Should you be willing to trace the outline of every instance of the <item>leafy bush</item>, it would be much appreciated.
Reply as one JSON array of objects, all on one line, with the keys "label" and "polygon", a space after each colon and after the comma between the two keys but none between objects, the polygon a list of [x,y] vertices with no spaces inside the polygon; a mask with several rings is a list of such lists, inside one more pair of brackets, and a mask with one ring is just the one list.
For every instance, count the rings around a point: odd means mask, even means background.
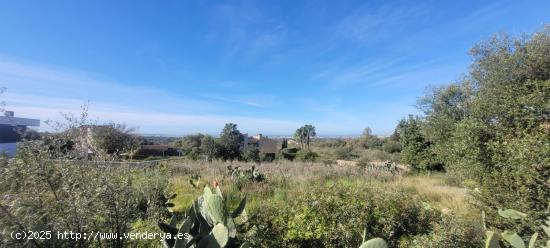
[{"label": "leafy bush", "polygon": [[260,152],[259,148],[253,146],[249,146],[244,150],[243,155],[243,159],[248,162],[254,162],[259,163],[261,160]]},{"label": "leafy bush", "polygon": [[252,223],[258,227],[250,242],[255,246],[266,247],[359,247],[362,242],[362,231],[366,228],[366,237],[381,237],[387,240],[390,247],[395,247],[400,239],[412,235],[427,233],[431,230],[431,222],[438,219],[438,214],[433,210],[424,208],[420,201],[401,191],[392,192],[384,191],[371,185],[358,185],[340,182],[329,186],[319,185],[307,187],[305,192],[296,193],[295,197],[286,201],[284,206],[270,206],[267,202],[251,219]]},{"label": "leafy bush", "polygon": [[352,159],[357,157],[357,156],[354,152],[354,151],[353,147],[349,146],[344,146],[342,147],[338,147],[333,149],[333,155],[335,159],[351,160]]},{"label": "leafy bush", "polygon": [[296,153],[296,158],[304,162],[314,162],[319,156],[318,154],[308,149],[303,149],[305,150],[300,150],[300,151]]},{"label": "leafy bush", "polygon": [[387,140],[383,143],[382,150],[388,153],[397,153],[401,152],[402,148],[402,146],[399,142],[391,140]]},{"label": "leafy bush", "polygon": [[363,156],[357,160],[357,166],[363,167],[363,168],[368,166],[372,161],[373,160],[369,157],[367,156]]},{"label": "leafy bush", "polygon": [[[6,163],[0,171],[0,191],[3,197],[0,202],[1,215],[0,222],[2,246],[20,246],[25,245],[55,247],[81,247],[96,246],[125,247],[130,241],[123,239],[99,240],[74,240],[53,238],[44,240],[15,240],[6,236],[12,231],[45,230],[56,232],[70,231],[82,233],[95,231],[121,234],[131,230],[133,223],[141,219],[152,220],[160,218],[165,214],[156,203],[159,195],[162,194],[167,184],[166,174],[155,169],[132,168],[124,165],[114,166],[107,161],[96,163],[74,160],[63,161],[52,159],[50,150],[40,141],[27,141],[21,145],[16,158]],[[140,208],[140,202],[146,202],[145,208]]]},{"label": "leafy bush", "polygon": [[422,120],[418,117],[410,115],[409,117],[400,121],[396,130],[399,135],[401,144],[403,145],[402,156],[403,161],[411,166],[414,170],[443,170],[443,164],[438,159],[437,155],[434,151],[432,142],[430,142],[422,131]]},{"label": "leafy bush", "polygon": [[[444,165],[446,169],[473,184],[479,189],[474,194],[476,207],[486,212],[489,225],[501,229],[511,229],[526,240],[547,217],[546,210],[550,193],[550,90],[550,41],[550,25],[530,36],[514,38],[504,34],[497,35],[476,45],[471,51],[473,58],[471,69],[460,82],[436,89],[421,100],[420,104],[425,116],[421,118],[411,118],[401,121],[397,129],[403,147],[403,160],[417,169],[428,169]],[[506,219],[497,218],[497,209],[512,208],[527,214],[527,217],[518,224]]]},{"label": "leafy bush", "polygon": [[290,161],[294,160],[299,149],[297,148],[283,148],[279,153],[280,157],[282,157],[283,159],[292,160]]},{"label": "leafy bush", "polygon": [[483,239],[483,228],[481,222],[468,221],[451,215],[443,215],[441,220],[436,223],[433,228],[433,231],[428,234],[417,236],[410,240],[406,240],[400,244],[400,247],[423,248],[454,248],[458,247],[465,248],[474,248],[483,247],[484,244]]}]

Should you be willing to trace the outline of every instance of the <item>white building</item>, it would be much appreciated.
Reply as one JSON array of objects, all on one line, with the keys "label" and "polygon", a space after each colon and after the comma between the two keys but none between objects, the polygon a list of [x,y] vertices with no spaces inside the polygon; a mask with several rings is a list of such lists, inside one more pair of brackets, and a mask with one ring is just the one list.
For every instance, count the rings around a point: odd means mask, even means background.
[{"label": "white building", "polygon": [[14,117],[14,112],[10,111],[6,111],[4,116],[0,116],[0,154],[5,153],[10,157],[14,156],[16,152],[16,143],[21,140],[21,135],[26,131],[27,127],[32,126],[40,126],[40,121],[36,119],[32,119],[24,118]]}]

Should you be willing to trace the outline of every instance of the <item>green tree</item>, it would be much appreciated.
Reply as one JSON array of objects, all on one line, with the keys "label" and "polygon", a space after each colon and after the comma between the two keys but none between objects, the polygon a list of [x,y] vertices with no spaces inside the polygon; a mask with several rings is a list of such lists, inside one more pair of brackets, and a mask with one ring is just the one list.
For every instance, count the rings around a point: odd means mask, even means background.
[{"label": "green tree", "polygon": [[359,142],[363,147],[367,149],[380,148],[382,147],[383,143],[379,138],[372,134],[372,131],[370,127],[366,127],[363,132],[362,136]]},{"label": "green tree", "polygon": [[244,137],[241,133],[237,128],[237,124],[231,123],[226,123],[221,133],[219,140],[222,149],[221,153],[223,159],[227,160],[231,160],[238,159],[241,154],[241,148],[244,141]]},{"label": "green tree", "polygon": [[243,158],[248,162],[254,162],[259,163],[261,160],[260,151],[258,148],[258,147],[253,146],[249,146],[244,150],[243,154]]},{"label": "green tree", "polygon": [[181,148],[184,152],[185,155],[189,155],[193,151],[199,152],[200,154],[200,150],[202,143],[202,141],[205,136],[204,134],[193,134],[187,135],[180,139],[174,142],[174,146]]},{"label": "green tree", "polygon": [[401,143],[398,142],[391,139],[386,139],[383,143],[382,150],[388,153],[397,153],[401,152],[402,148],[402,147]]},{"label": "green tree", "polygon": [[303,128],[304,127],[301,127],[297,129],[294,134],[294,139],[298,141],[300,144],[300,148],[302,148],[303,150],[304,146],[305,136],[304,137],[305,132]]},{"label": "green tree", "polygon": [[363,136],[367,137],[372,136],[372,129],[370,127],[366,127],[363,132],[362,135]]},{"label": "green tree", "polygon": [[218,157],[220,154],[221,148],[219,144],[216,140],[215,138],[210,135],[205,135],[201,138],[201,142],[200,149],[205,156],[208,161],[212,161],[213,159]]},{"label": "green tree", "polygon": [[443,169],[441,163],[437,162],[436,157],[431,148],[431,143],[426,139],[421,130],[422,120],[416,116],[409,115],[408,119],[402,119],[398,124],[396,132],[400,136],[400,141],[403,146],[402,154],[404,162],[410,164],[414,169],[421,170],[439,170]]},{"label": "green tree", "polygon": [[[426,120],[421,129],[426,133],[423,141],[416,135],[417,145],[433,142],[433,149],[439,158],[445,161],[447,169],[456,175],[474,181],[480,192],[474,194],[478,207],[487,213],[488,225],[504,229],[511,224],[496,217],[496,209],[514,209],[527,213],[529,217],[516,226],[516,233],[527,234],[534,232],[540,221],[546,218],[546,211],[550,197],[550,58],[550,25],[530,36],[516,38],[503,34],[495,36],[476,45],[471,51],[473,58],[471,69],[461,82],[435,90],[421,100],[420,105],[425,114]],[[404,157],[411,158],[405,154],[410,152],[410,143],[404,144]],[[399,137],[404,141],[412,138],[407,138]]]},{"label": "green tree", "polygon": [[134,130],[133,129],[121,124],[109,124],[105,125],[91,125],[90,127],[93,137],[93,145],[109,154],[113,154],[118,155],[125,152],[129,152],[135,150],[139,147],[139,140],[136,135],[133,134]]},{"label": "green tree", "polygon": [[296,139],[300,142],[302,150],[303,149],[309,149],[310,145],[311,138],[316,136],[315,126],[308,124],[297,129],[294,135],[295,139]]},{"label": "green tree", "polygon": [[471,81],[467,80],[466,81],[455,84],[433,88],[430,93],[419,99],[417,107],[422,110],[426,118],[423,128],[428,140],[436,144],[446,143],[448,140],[448,134],[452,132],[456,124],[462,120],[468,117],[469,111],[468,112],[469,101],[473,95]]},{"label": "green tree", "polygon": [[283,138],[281,146],[281,150],[284,149],[288,147],[288,140],[285,138]]}]

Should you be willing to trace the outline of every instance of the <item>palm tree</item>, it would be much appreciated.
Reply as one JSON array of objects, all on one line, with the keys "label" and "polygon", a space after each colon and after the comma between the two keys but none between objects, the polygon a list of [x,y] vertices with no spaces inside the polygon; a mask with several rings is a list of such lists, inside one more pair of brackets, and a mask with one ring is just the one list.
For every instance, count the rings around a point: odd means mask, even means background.
[{"label": "palm tree", "polygon": [[304,147],[304,140],[305,142],[304,135],[304,129],[302,126],[295,131],[294,137],[298,142],[299,140],[302,150]]},{"label": "palm tree", "polygon": [[302,150],[303,149],[305,148],[309,149],[311,137],[315,137],[316,136],[315,127],[309,124],[307,124],[297,129],[294,135],[295,139],[296,139],[300,142]]},{"label": "palm tree", "polygon": [[309,149],[310,144],[310,140],[311,138],[316,136],[315,127],[313,125],[309,125],[309,124],[302,127],[304,129],[306,141],[307,149]]}]

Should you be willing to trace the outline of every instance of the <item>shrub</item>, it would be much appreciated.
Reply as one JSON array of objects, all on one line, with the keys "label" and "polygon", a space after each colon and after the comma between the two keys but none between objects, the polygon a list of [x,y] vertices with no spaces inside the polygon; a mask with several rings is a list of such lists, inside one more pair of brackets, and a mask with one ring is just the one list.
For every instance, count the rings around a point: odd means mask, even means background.
[{"label": "shrub", "polygon": [[280,151],[280,157],[281,157],[288,160],[294,160],[299,149],[297,148],[285,148]]},{"label": "shrub", "polygon": [[[425,97],[421,103],[425,115],[422,119],[410,118],[401,122],[398,128],[400,139],[404,145],[403,160],[420,169],[435,163],[432,154],[445,163],[445,168],[474,183],[479,190],[474,193],[476,208],[486,212],[488,225],[498,229],[514,231],[526,241],[547,216],[546,210],[550,193],[550,117],[549,113],[550,85],[550,40],[550,25],[529,36],[513,37],[506,35],[497,35],[475,46],[471,51],[473,58],[472,66],[460,82],[438,89]],[[511,208],[526,213],[527,217],[518,223],[507,219],[497,218],[497,209]]]},{"label": "shrub", "polygon": [[227,171],[233,181],[234,185],[240,190],[244,186],[250,183],[260,182],[264,182],[266,178],[264,174],[258,171],[255,166],[250,167],[252,168],[247,169],[243,169],[237,166],[238,167],[233,167],[230,165],[227,167],[228,171]]},{"label": "shrub", "polygon": [[284,153],[296,153],[300,150],[297,148],[286,148],[282,150]]},{"label": "shrub", "polygon": [[243,159],[248,162],[254,162],[259,163],[261,160],[260,151],[257,147],[251,146],[249,146],[244,150],[243,155]]},{"label": "shrub", "polygon": [[358,156],[353,152],[353,147],[347,146],[343,146],[345,147],[338,147],[333,150],[333,155],[336,159],[340,159],[349,160],[354,158]]},{"label": "shrub", "polygon": [[270,153],[260,153],[260,160],[263,162],[272,162],[274,161],[276,156],[274,155],[276,154]]},{"label": "shrub", "polygon": [[[0,192],[3,197],[0,203],[0,212],[1,246],[85,247],[94,246],[125,247],[130,241],[123,239],[99,240],[73,240],[52,238],[43,240],[15,240],[3,235],[13,231],[48,230],[54,233],[68,231],[83,233],[95,231],[121,234],[131,230],[133,223],[141,219],[152,220],[160,218],[164,214],[156,204],[159,194],[163,194],[167,183],[166,175],[156,169],[132,168],[124,165],[114,166],[108,162],[92,163],[85,161],[71,160],[64,162],[52,160],[50,150],[39,141],[26,141],[21,145],[16,158],[6,163],[0,171]],[[143,198],[146,205],[139,205]]]},{"label": "shrub", "polygon": [[364,167],[368,166],[369,163],[373,161],[368,156],[364,156],[360,158],[357,161],[357,166]]},{"label": "shrub", "polygon": [[251,242],[256,246],[265,247],[359,247],[362,242],[362,232],[366,226],[366,237],[381,237],[387,240],[390,247],[395,247],[400,239],[406,236],[427,233],[431,230],[431,222],[438,218],[438,214],[433,210],[424,208],[420,201],[400,190],[393,192],[384,191],[374,185],[357,185],[350,182],[340,181],[329,186],[321,185],[313,185],[307,188],[305,192],[296,193],[295,197],[286,201],[284,206],[272,206],[268,203],[250,219],[257,228],[256,232]]},{"label": "shrub", "polygon": [[402,148],[402,146],[400,142],[389,140],[387,140],[383,143],[382,150],[388,153],[397,153],[401,152]]},{"label": "shrub", "polygon": [[370,149],[371,150],[366,150],[363,155],[357,160],[360,161],[366,162],[381,161],[386,161],[391,159],[391,158],[390,154],[380,150]]},{"label": "shrub", "polygon": [[296,158],[304,162],[314,162],[319,156],[318,154],[308,149],[304,149],[306,150],[301,150],[297,153],[296,154]]},{"label": "shrub", "polygon": [[475,222],[461,219],[455,216],[449,215],[443,215],[441,220],[434,225],[433,231],[428,234],[418,236],[401,243],[399,247],[424,248],[454,248],[458,247],[467,248],[474,248],[483,247],[484,244],[483,239],[483,228],[481,222]]}]

